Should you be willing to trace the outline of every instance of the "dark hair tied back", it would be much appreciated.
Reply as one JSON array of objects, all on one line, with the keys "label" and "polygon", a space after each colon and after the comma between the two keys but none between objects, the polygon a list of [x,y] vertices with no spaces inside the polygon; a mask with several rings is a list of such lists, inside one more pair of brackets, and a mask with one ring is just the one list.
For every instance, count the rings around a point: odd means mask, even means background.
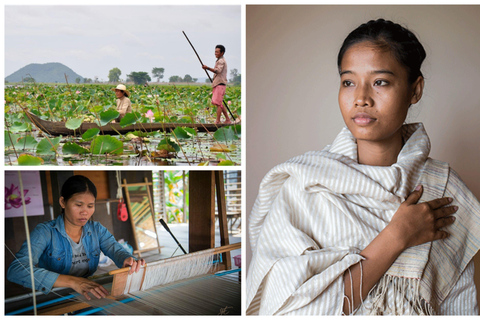
[{"label": "dark hair tied back", "polygon": [[344,41],[338,55],[337,63],[339,71],[341,71],[341,62],[346,51],[353,45],[362,42],[367,41],[380,48],[388,50],[393,54],[397,61],[406,67],[409,75],[408,82],[413,83],[419,76],[423,76],[420,70],[423,62],[426,56],[426,52],[421,44],[413,33],[400,25],[388,20],[380,19],[369,21],[361,25],[350,33]]},{"label": "dark hair tied back", "polygon": [[60,197],[63,197],[66,203],[74,194],[87,192],[92,194],[96,200],[97,195],[97,191],[95,185],[89,179],[84,176],[80,175],[74,175],[66,180],[61,189]]}]

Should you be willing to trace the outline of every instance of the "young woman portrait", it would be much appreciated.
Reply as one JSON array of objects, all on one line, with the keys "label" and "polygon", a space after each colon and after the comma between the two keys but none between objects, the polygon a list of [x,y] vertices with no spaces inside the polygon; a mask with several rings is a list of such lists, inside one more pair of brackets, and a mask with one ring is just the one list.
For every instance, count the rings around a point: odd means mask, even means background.
[{"label": "young woman portrait", "polygon": [[[480,248],[480,204],[477,199],[480,187],[472,176],[480,177],[480,170],[472,147],[477,145],[480,100],[473,85],[480,62],[477,37],[479,7],[404,6],[364,7],[306,6],[259,7],[247,7],[247,96],[249,129],[247,133],[247,177],[264,177],[262,181],[247,178],[248,239],[247,254],[247,314],[280,315],[478,315],[475,257]],[[273,79],[268,66],[276,66],[278,78]],[[270,138],[259,132],[269,126]]]}]

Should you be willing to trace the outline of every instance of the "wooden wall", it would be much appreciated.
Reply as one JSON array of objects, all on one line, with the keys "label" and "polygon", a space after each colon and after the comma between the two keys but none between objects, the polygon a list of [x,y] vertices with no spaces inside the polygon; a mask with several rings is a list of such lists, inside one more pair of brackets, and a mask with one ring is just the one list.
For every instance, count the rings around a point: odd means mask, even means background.
[{"label": "wooden wall", "polygon": [[190,171],[189,176],[189,252],[193,252],[215,247],[215,179],[213,171]]}]

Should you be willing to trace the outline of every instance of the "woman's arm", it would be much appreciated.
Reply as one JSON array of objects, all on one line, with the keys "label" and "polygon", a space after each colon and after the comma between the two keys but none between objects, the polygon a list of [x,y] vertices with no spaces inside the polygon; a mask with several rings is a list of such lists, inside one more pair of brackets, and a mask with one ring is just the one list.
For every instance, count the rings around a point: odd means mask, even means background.
[{"label": "woman's arm", "polygon": [[365,258],[362,262],[351,267],[349,272],[344,273],[345,298],[343,309],[345,315],[353,312],[350,305],[353,300],[353,309],[357,308],[373,287],[385,273],[397,258],[405,249],[428,242],[446,238],[450,234],[440,229],[453,223],[455,218],[449,216],[456,212],[458,208],[453,206],[444,207],[452,202],[452,198],[442,198],[419,204],[417,204],[423,192],[423,187],[418,187],[401,205],[387,226],[360,254]]},{"label": "woman's arm", "polygon": [[[40,224],[30,233],[33,270],[35,281],[34,288],[45,293],[49,293],[53,287],[68,287],[73,289],[77,292],[83,294],[87,299],[91,299],[88,295],[89,292],[98,298],[104,297],[108,295],[108,291],[100,285],[90,280],[84,278],[67,275],[63,275],[46,269],[38,267],[40,257],[48,247],[51,240],[51,236],[50,229],[43,224]],[[25,241],[17,254],[15,259],[10,266],[7,273],[7,279],[18,284],[31,288],[29,259],[27,242]]]},{"label": "woman's arm", "polygon": [[99,243],[101,251],[107,256],[112,259],[118,268],[121,268],[125,266],[125,261],[129,258],[135,259],[134,256],[129,253],[122,245],[117,242],[112,234],[103,226],[99,223],[95,223],[95,229],[98,235]]},{"label": "woman's arm", "polygon": [[53,286],[56,287],[68,287],[73,289],[77,292],[85,296],[87,300],[92,300],[88,294],[90,293],[99,299],[104,298],[109,295],[108,291],[104,287],[99,284],[95,282],[85,278],[68,275],[59,275],[56,281]]},{"label": "woman's arm", "polygon": [[99,223],[97,223],[96,226],[98,234],[100,245],[101,250],[109,257],[115,262],[116,266],[120,268],[127,267],[131,267],[129,274],[140,271],[141,266],[145,265],[144,259],[136,260],[134,256],[133,256],[125,250],[123,246],[118,243],[110,232],[103,226]]},{"label": "woman's arm", "polygon": [[31,283],[30,268],[27,240],[24,242],[16,255],[14,260],[10,265],[7,272],[7,279],[10,281],[29,288],[34,288],[45,293],[49,293],[58,277],[58,273],[53,272],[43,268],[39,268],[38,265],[40,257],[47,248],[51,240],[51,233],[49,228],[45,224],[40,224],[31,232],[30,237],[32,259],[34,278],[34,284]]}]

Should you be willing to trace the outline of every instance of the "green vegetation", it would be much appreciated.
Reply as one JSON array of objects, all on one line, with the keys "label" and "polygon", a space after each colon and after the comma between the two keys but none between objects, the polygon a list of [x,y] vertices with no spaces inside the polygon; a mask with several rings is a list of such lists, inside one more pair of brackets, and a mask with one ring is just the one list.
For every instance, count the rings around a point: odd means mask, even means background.
[{"label": "green vegetation", "polygon": [[[5,164],[14,164],[101,165],[147,165],[151,164],[172,165],[240,165],[240,147],[241,125],[234,125],[223,128],[214,133],[199,133],[192,129],[179,126],[172,133],[138,131],[115,135],[105,135],[97,128],[65,137],[50,137],[26,117],[27,110],[45,120],[65,122],[66,127],[76,132],[84,122],[92,122],[106,126],[118,117],[112,85],[95,84],[51,85],[35,83],[21,86],[5,86]],[[211,86],[189,86],[157,85],[146,87],[139,85],[127,87],[131,94],[133,113],[127,114],[120,122],[121,128],[136,123],[160,122],[165,123],[214,123],[216,110],[210,106]],[[225,98],[231,111],[238,117],[241,113],[241,87],[228,87]]]},{"label": "green vegetation", "polygon": [[169,80],[170,83],[193,83],[197,82],[198,78],[193,78],[188,74],[186,74],[183,78],[179,76],[175,75],[170,77]]},{"label": "green vegetation", "polygon": [[189,200],[188,183],[189,173],[184,171],[169,170],[164,172],[165,189],[166,199],[166,211],[168,223],[172,223],[175,222],[180,223],[188,221],[188,212]]}]

